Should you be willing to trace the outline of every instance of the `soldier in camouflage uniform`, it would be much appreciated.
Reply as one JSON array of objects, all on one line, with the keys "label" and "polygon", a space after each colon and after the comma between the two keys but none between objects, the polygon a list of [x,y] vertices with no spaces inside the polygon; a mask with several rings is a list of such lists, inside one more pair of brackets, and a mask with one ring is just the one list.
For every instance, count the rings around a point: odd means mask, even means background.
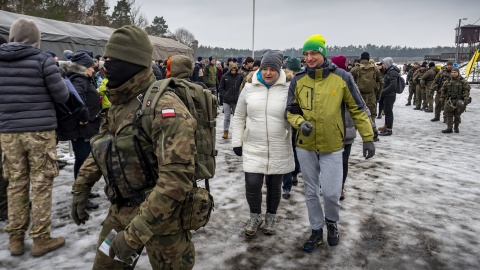
[{"label": "soldier in camouflage uniform", "polygon": [[406,106],[410,106],[412,104],[411,102],[413,97],[413,105],[415,105],[415,100],[416,84],[413,78],[414,73],[418,70],[419,66],[418,62],[414,62],[414,67],[409,70],[407,76],[407,80],[409,84],[409,95],[408,97]]},{"label": "soldier in camouflage uniform", "polygon": [[[369,63],[370,57],[369,52],[363,52],[361,56],[359,65],[352,68],[350,72],[354,79],[366,104],[369,109],[371,114],[371,118],[373,122],[375,121],[377,109],[377,104],[381,97],[384,81],[383,76],[379,70],[373,65]],[[360,78],[365,71],[373,73],[372,78],[366,78],[373,80],[369,85],[374,86],[372,88],[367,87],[360,83],[361,79]]]},{"label": "soldier in camouflage uniform", "polygon": [[[35,256],[41,256],[64,245],[65,241],[64,237],[50,238],[53,179],[58,175],[58,167],[56,153],[56,135],[57,121],[55,114],[54,102],[65,103],[68,99],[69,93],[53,58],[40,50],[40,32],[34,21],[28,19],[20,18],[11,25],[9,38],[11,42],[0,47],[0,142],[3,154],[3,175],[8,184],[7,192],[8,198],[8,217],[9,223],[5,230],[9,235],[9,247],[12,257],[24,254],[24,237],[32,218],[32,225],[29,234],[33,241],[30,255]],[[32,203],[31,211],[29,205],[30,199]]]},{"label": "soldier in camouflage uniform", "polygon": [[434,79],[439,72],[438,68],[436,67],[434,62],[430,62],[428,66],[429,66],[429,69],[423,75],[420,79],[420,84],[425,87],[426,91],[427,109],[426,107],[425,112],[433,112],[434,92],[433,85]]},{"label": "soldier in camouflage uniform", "polygon": [[466,105],[470,100],[470,86],[467,81],[459,73],[459,68],[453,68],[451,72],[451,78],[444,83],[441,88],[440,98],[443,103],[444,101],[444,109],[447,122],[447,129],[443,130],[442,129],[442,133],[453,133],[451,132],[459,133],[459,125],[461,122],[461,115],[465,110]]},{"label": "soldier in camouflage uniform", "polygon": [[426,62],[424,62],[420,67],[414,74],[413,76],[413,80],[416,85],[416,89],[415,100],[416,108],[415,106],[414,110],[423,110],[427,107],[426,94],[426,89],[424,85],[422,86],[420,82],[421,77],[425,74],[426,70]]},{"label": "soldier in camouflage uniform", "polygon": [[[443,85],[445,81],[449,80],[451,76],[451,72],[453,68],[453,63],[452,61],[448,61],[445,67],[436,75],[432,88],[436,91],[435,100],[435,115],[433,119],[431,119],[432,122],[439,121],[440,119],[440,114],[443,107],[444,106],[442,102],[440,102],[440,90]],[[446,123],[445,113],[444,115],[444,123]]]},{"label": "soldier in camouflage uniform", "polygon": [[[97,249],[93,269],[129,269],[128,263],[132,263],[131,255],[145,246],[153,269],[193,269],[195,252],[191,232],[182,228],[180,213],[187,193],[192,190],[195,170],[194,157],[196,150],[194,135],[196,122],[180,99],[173,92],[165,92],[156,105],[151,131],[152,137],[148,139],[143,132],[138,131],[142,126],[136,126],[141,96],[155,80],[151,66],[152,46],[145,31],[135,26],[124,26],[113,33],[106,46],[105,53],[106,76],[109,80],[106,91],[112,105],[98,135],[91,139],[92,152],[83,165],[73,186],[72,217],[77,225],[84,224],[88,217],[85,207],[92,186],[103,175],[106,182],[105,192],[112,203],[99,236],[98,247],[113,228],[118,233],[111,243],[109,256]],[[115,255],[127,264],[112,259]]]}]

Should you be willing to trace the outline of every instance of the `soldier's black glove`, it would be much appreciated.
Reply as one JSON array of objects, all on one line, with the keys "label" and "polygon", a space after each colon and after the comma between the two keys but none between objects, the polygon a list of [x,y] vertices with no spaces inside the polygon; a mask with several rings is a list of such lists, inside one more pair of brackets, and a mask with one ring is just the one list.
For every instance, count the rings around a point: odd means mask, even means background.
[{"label": "soldier's black glove", "polygon": [[302,110],[298,104],[294,105],[292,105],[289,110],[290,113],[295,114],[303,115],[303,111]]},{"label": "soldier's black glove", "polygon": [[313,126],[310,122],[306,121],[303,121],[300,125],[300,129],[302,134],[307,137],[310,135],[313,130]]},{"label": "soldier's black glove", "polygon": [[119,259],[129,265],[133,264],[133,260],[132,255],[136,252],[135,248],[130,247],[125,239],[124,231],[120,231],[111,242],[109,252],[109,257],[113,259],[114,259],[116,255]]},{"label": "soldier's black glove", "polygon": [[86,211],[86,207],[91,189],[91,188],[88,187],[80,188],[74,186],[72,193],[73,195],[71,209],[71,214],[72,218],[76,224],[76,225],[85,224],[85,222],[89,219],[89,215]]},{"label": "soldier's black glove", "polygon": [[234,153],[238,156],[242,156],[242,154],[243,150],[241,146],[239,147],[234,147],[233,149]]},{"label": "soldier's black glove", "polygon": [[367,159],[371,158],[372,157],[375,155],[375,146],[373,142],[363,142],[363,156]]}]

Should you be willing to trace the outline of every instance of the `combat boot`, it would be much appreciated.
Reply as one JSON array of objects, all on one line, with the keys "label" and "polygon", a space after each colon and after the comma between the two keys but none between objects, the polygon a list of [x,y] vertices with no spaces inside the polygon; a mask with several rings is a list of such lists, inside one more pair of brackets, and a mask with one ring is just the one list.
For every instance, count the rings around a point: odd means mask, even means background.
[{"label": "combat boot", "polygon": [[452,131],[453,133],[452,128],[448,128],[444,130],[442,130],[442,133],[452,133]]},{"label": "combat boot", "polygon": [[384,131],[379,133],[379,136],[391,136],[393,132],[392,133],[392,129],[387,129]]},{"label": "combat boot", "polygon": [[436,116],[432,119],[430,120],[433,122],[440,121],[440,117],[438,116]]},{"label": "combat boot", "polygon": [[327,241],[330,246],[334,246],[338,245],[339,239],[339,235],[337,225],[337,223],[333,221],[326,219],[327,231]]},{"label": "combat boot", "polygon": [[323,243],[323,229],[318,229],[320,230],[312,230],[311,236],[310,236],[308,240],[304,243],[303,250],[310,252],[312,252],[316,250],[319,245]]},{"label": "combat boot", "polygon": [[265,235],[274,235],[276,232],[275,226],[276,224],[276,219],[275,221],[276,215],[274,214],[267,213],[265,216],[265,224],[263,230]]},{"label": "combat boot", "polygon": [[36,257],[42,256],[49,252],[57,249],[61,247],[65,244],[65,239],[62,237],[55,238],[47,237],[45,238],[34,238],[33,241],[32,249],[31,250],[30,255]]},{"label": "combat boot", "polygon": [[24,238],[22,237],[20,238],[10,238],[9,241],[9,248],[12,256],[19,256],[23,254],[24,254]]},{"label": "combat boot", "polygon": [[227,130],[225,130],[222,137],[224,139],[228,139],[228,137],[229,131]]},{"label": "combat boot", "polygon": [[261,214],[251,213],[250,214],[250,218],[245,228],[244,234],[248,236],[252,236],[255,235],[258,229],[263,222],[263,220]]},{"label": "combat boot", "polygon": [[411,104],[411,102],[407,102],[405,106],[410,106]]},{"label": "combat boot", "polygon": [[459,125],[460,124],[456,123],[454,125],[454,131],[455,133],[459,133]]},{"label": "combat boot", "polygon": [[382,132],[386,131],[387,127],[386,124],[381,127],[377,129],[381,132]]}]

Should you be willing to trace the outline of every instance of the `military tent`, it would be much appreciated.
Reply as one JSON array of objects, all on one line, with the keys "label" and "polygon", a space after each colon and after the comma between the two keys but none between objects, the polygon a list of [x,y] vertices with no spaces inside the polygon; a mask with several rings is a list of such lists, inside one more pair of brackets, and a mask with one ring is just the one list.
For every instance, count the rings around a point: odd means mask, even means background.
[{"label": "military tent", "polygon": [[[65,22],[2,11],[0,11],[0,35],[3,35],[8,41],[8,36],[10,27],[18,18],[22,17],[34,20],[38,26],[41,32],[41,50],[50,50],[56,53],[60,60],[64,60],[63,51],[68,50],[76,51],[80,49],[84,49],[92,51],[94,55],[103,55],[105,46],[109,38],[115,29],[107,27],[94,26]],[[170,55],[185,55],[193,60],[194,54],[194,50],[179,42],[172,39],[149,36],[154,49],[152,59],[165,59]]]}]

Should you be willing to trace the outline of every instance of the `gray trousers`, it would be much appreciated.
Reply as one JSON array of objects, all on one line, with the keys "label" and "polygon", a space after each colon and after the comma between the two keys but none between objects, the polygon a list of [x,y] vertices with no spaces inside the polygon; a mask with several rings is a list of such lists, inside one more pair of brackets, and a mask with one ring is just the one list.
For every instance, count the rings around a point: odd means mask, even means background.
[{"label": "gray trousers", "polygon": [[[318,153],[314,151],[305,150],[298,147],[296,149],[304,181],[305,198],[311,227],[314,230],[322,229],[325,223],[324,218],[334,221],[338,221],[340,206],[339,200],[341,195],[343,171],[342,162],[342,157],[343,149],[339,151],[330,153]],[[325,207],[325,215],[322,209],[320,191],[321,186]]]},{"label": "gray trousers", "polygon": [[237,105],[232,103],[230,104],[224,102],[223,104],[224,118],[224,131],[228,131],[229,130],[231,115],[234,114],[236,106]]}]

